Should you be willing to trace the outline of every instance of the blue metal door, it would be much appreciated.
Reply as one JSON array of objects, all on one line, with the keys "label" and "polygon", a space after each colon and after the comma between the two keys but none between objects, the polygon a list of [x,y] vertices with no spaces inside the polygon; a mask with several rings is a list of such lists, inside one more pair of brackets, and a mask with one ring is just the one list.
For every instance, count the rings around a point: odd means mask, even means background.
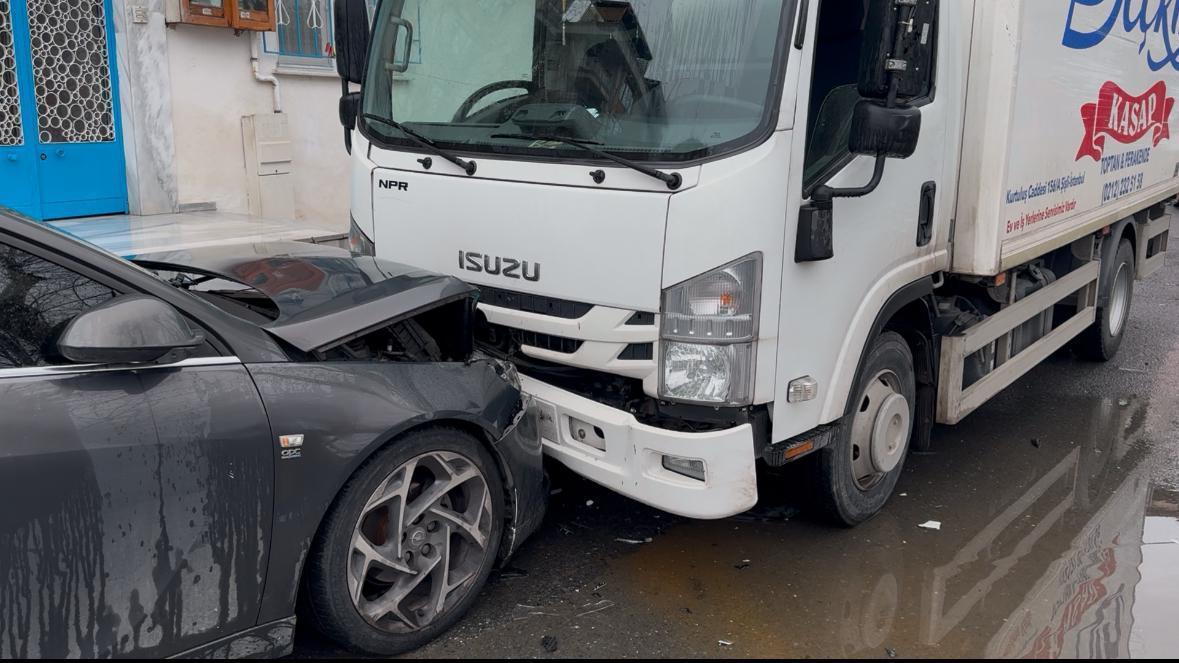
[{"label": "blue metal door", "polygon": [[127,212],[125,165],[119,116],[111,0],[0,0],[0,203],[36,219],[53,219]]}]

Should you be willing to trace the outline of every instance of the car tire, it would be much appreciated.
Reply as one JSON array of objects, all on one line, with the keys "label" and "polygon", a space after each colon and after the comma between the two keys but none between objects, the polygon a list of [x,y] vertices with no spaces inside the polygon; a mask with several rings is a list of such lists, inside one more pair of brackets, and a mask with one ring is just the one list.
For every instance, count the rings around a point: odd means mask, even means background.
[{"label": "car tire", "polygon": [[885,332],[878,337],[870,348],[857,377],[852,411],[841,423],[831,444],[817,453],[812,470],[816,505],[824,519],[841,526],[852,527],[867,521],[878,513],[892,495],[904,465],[915,425],[916,379],[912,352],[903,337],[893,332]]},{"label": "car tire", "polygon": [[1112,360],[1118,352],[1127,328],[1132,305],[1136,266],[1132,244],[1128,238],[1123,238],[1119,243],[1112,259],[1102,271],[1099,287],[1096,321],[1078,337],[1074,345],[1078,356],[1093,361],[1104,362]]},{"label": "car tire", "polygon": [[[504,527],[504,491],[497,464],[484,445],[470,435],[456,428],[431,428],[412,432],[384,447],[362,465],[342,489],[325,518],[307,561],[303,605],[316,630],[342,646],[360,653],[389,656],[419,648],[450,628],[472,606],[496,562]],[[400,544],[389,533],[400,532]]]}]

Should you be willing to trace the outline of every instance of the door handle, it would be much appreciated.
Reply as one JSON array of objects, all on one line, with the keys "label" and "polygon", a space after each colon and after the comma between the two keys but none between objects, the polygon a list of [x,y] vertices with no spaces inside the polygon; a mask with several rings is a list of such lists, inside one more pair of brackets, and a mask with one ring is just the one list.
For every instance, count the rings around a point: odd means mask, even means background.
[{"label": "door handle", "polygon": [[932,181],[925,183],[922,187],[919,208],[919,220],[917,238],[917,247],[925,247],[932,241],[935,211],[936,193],[936,183]]}]

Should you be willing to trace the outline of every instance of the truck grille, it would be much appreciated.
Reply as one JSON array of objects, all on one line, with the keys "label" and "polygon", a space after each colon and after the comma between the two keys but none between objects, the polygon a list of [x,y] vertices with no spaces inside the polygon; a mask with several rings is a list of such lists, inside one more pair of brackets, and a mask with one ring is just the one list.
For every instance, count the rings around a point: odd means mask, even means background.
[{"label": "truck grille", "polygon": [[525,330],[504,327],[497,325],[490,325],[495,338],[510,338],[514,346],[527,346],[564,354],[574,354],[581,348],[584,342],[579,340]]},{"label": "truck grille", "polygon": [[485,286],[480,286],[481,302],[490,306],[550,316],[565,319],[581,319],[593,309],[593,305],[537,295],[518,292]]},{"label": "truck grille", "polygon": [[654,360],[654,344],[650,343],[644,344],[631,344],[626,347],[618,357],[619,360],[642,361]]}]

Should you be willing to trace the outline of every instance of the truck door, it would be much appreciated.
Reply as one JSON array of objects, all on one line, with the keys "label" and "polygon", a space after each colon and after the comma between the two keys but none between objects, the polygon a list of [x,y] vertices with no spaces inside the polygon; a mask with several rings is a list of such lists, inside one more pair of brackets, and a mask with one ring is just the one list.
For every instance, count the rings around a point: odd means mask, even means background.
[{"label": "truck door", "polygon": [[[890,296],[912,283],[948,267],[948,245],[956,182],[966,58],[970,27],[970,3],[935,2],[934,21],[918,38],[934,40],[933,72],[925,89],[905,101],[921,109],[921,134],[916,152],[907,159],[888,159],[880,186],[866,196],[834,199],[834,258],[820,262],[794,263],[794,219],[790,217],[781,311],[778,368],[779,386],[804,375],[820,380],[820,399],[806,403],[787,403],[784,395],[776,401],[774,439],[781,440],[841,417],[860,357],[876,317]],[[801,59],[798,104],[795,113],[794,171],[802,171],[802,178],[792,178],[792,210],[797,211],[819,185],[841,188],[862,187],[872,179],[875,158],[853,155],[849,150],[853,111],[861,98],[859,89],[861,54],[875,40],[865,32],[870,4],[889,0],[823,1],[811,4],[804,46],[795,54]]]}]

